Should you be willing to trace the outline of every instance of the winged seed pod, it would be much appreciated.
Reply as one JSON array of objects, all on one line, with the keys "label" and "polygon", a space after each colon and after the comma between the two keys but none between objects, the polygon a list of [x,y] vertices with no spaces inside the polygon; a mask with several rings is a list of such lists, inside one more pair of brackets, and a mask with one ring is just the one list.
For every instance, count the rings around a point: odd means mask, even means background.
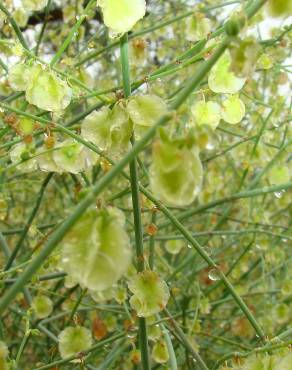
[{"label": "winged seed pod", "polygon": [[156,363],[162,364],[167,362],[169,359],[169,354],[167,345],[165,341],[166,340],[159,340],[154,344],[151,355],[153,359]]},{"label": "winged seed pod", "polygon": [[187,33],[186,33],[188,41],[195,42],[202,39],[205,39],[211,31],[212,27],[210,19],[206,18],[203,13],[197,13],[192,16],[187,18],[186,23],[187,29]]},{"label": "winged seed pod", "polygon": [[48,317],[51,313],[53,309],[53,304],[50,298],[47,297],[43,295],[40,295],[35,297],[34,298],[31,305],[31,306],[35,313],[36,317],[36,318],[41,319]]},{"label": "winged seed pod", "polygon": [[[267,354],[269,353],[253,355],[246,359],[242,365],[238,366],[231,367],[227,369],[234,370],[291,370],[292,358],[292,353],[288,353],[284,350],[277,354]],[[225,370],[224,366],[219,369],[221,370]]]},{"label": "winged seed pod", "polygon": [[152,163],[150,167],[150,185],[153,192],[159,199],[173,205],[181,206],[191,204],[198,194],[201,188],[203,176],[203,168],[196,147],[188,145],[187,140],[183,139],[172,140],[165,136],[153,144]]},{"label": "winged seed pod", "polygon": [[229,51],[227,50],[213,67],[209,73],[208,82],[209,87],[213,92],[218,93],[234,94],[241,90],[245,83],[246,78],[242,78],[236,77],[234,73],[230,70],[232,61],[232,59]]},{"label": "winged seed pod", "polygon": [[167,251],[171,254],[178,254],[185,245],[185,241],[183,240],[177,240],[173,239],[175,240],[169,240],[165,243],[165,247]]},{"label": "winged seed pod", "polygon": [[[75,174],[77,174],[89,168],[95,164],[99,157],[97,154],[87,148],[82,144],[78,142],[71,139],[68,139],[63,142],[56,145],[55,150],[51,152],[46,154],[48,163],[47,164],[47,172],[51,166],[51,170],[53,170],[53,163],[50,167],[50,160],[52,159],[55,164],[56,168],[56,172],[69,172]],[[43,158],[41,163],[40,161],[40,166],[43,166],[44,170],[44,160]]]},{"label": "winged seed pod", "polygon": [[17,168],[22,171],[25,172],[31,172],[37,169],[37,163],[35,158],[28,159],[30,158],[30,147],[25,145],[24,143],[19,143],[18,145],[17,143],[9,153],[11,161],[13,164],[17,164]]},{"label": "winged seed pod", "polygon": [[236,124],[240,122],[243,118],[245,114],[245,105],[241,99],[236,95],[229,95],[227,99],[223,101],[222,117],[227,123],[232,124]]},{"label": "winged seed pod", "polygon": [[130,299],[130,303],[133,309],[137,311],[137,315],[140,317],[148,317],[153,315],[161,311],[166,305],[168,301],[170,296],[168,287],[166,283],[159,276],[156,272],[152,271],[146,270],[132,277],[128,284],[129,290],[134,294]]},{"label": "winged seed pod", "polygon": [[146,12],[146,4],[145,0],[98,0],[96,5],[100,6],[102,11],[105,25],[109,27],[111,36],[114,37],[125,33],[131,30],[138,21],[143,18]]},{"label": "winged seed pod", "polygon": [[271,16],[274,17],[283,17],[287,16],[288,17],[292,15],[292,4],[291,0],[269,0],[267,4],[268,11]]},{"label": "winged seed pod", "polygon": [[164,100],[157,96],[152,94],[152,95],[135,96],[130,98],[127,106],[127,110],[134,125],[135,134],[138,138],[142,136],[148,128],[154,125],[158,117],[162,115],[167,113],[167,105]]},{"label": "winged seed pod", "polygon": [[21,0],[24,9],[30,11],[37,11],[41,10],[47,5],[48,1],[49,0]]},{"label": "winged seed pod", "polygon": [[34,105],[41,109],[54,112],[59,112],[65,109],[70,103],[72,95],[72,91],[66,82],[62,80],[57,76],[55,72],[49,70],[43,69],[41,65],[36,64],[29,69],[28,82],[26,89],[26,98],[29,103]]},{"label": "winged seed pod", "polygon": [[0,369],[3,370],[9,370],[9,365],[8,367],[7,361],[6,361],[9,354],[9,351],[7,346],[4,342],[0,341]]},{"label": "winged seed pod", "polygon": [[85,139],[92,142],[102,150],[114,155],[119,154],[127,150],[132,133],[132,123],[130,122],[128,113],[121,105],[117,104],[111,109],[108,107],[103,107],[101,110],[92,112],[82,123],[81,128],[81,136]]},{"label": "winged seed pod", "polygon": [[9,69],[8,80],[9,83],[12,89],[16,91],[25,91],[27,87],[29,81],[29,77],[30,67],[23,63],[18,63],[13,66]]},{"label": "winged seed pod", "polygon": [[221,108],[219,104],[213,101],[209,101],[207,102],[203,100],[202,101],[198,101],[191,109],[191,111],[195,120],[196,124],[201,125],[205,125],[209,126],[214,130],[216,129],[220,122],[221,118]]},{"label": "winged seed pod", "polygon": [[80,218],[63,240],[61,249],[62,265],[72,280],[93,291],[102,291],[111,287],[118,281],[127,270],[131,260],[131,251],[129,239],[124,227],[125,223],[125,219],[123,213],[116,208],[110,207],[98,212],[94,209],[90,209]]},{"label": "winged seed pod", "polygon": [[59,350],[60,354],[63,359],[69,356],[75,355],[90,348],[92,344],[92,336],[90,331],[84,327],[78,326],[76,327],[68,327],[63,330],[58,336],[59,344]]}]

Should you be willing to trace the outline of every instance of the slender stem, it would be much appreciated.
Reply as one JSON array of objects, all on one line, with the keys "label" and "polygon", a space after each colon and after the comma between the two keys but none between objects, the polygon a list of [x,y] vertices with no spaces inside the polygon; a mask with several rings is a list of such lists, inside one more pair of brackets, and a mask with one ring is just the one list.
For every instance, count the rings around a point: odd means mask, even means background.
[{"label": "slender stem", "polygon": [[84,11],[84,14],[80,16],[76,23],[75,24],[59,49],[53,58],[50,63],[51,67],[55,65],[61,58],[63,54],[70,44],[74,36],[77,34],[78,30],[86,18],[86,13],[91,6],[95,0],[90,0]]},{"label": "slender stem", "polygon": [[170,331],[172,328],[173,330],[177,335],[179,337],[183,344],[197,362],[199,365],[201,369],[205,370],[209,370],[209,369],[201,357],[196,351],[190,343],[188,339],[182,330],[176,322],[170,313],[166,308],[165,312],[169,319],[171,324],[169,327]]},{"label": "slender stem", "polygon": [[24,49],[29,50],[29,48],[27,44],[19,27],[14,18],[8,10],[7,10],[2,1],[0,3],[0,9],[7,17],[7,18],[11,25],[19,41],[23,47]]},{"label": "slender stem", "polygon": [[[138,177],[137,162],[135,158],[130,163],[130,179],[132,196],[133,212],[134,220],[135,242],[136,247],[137,269],[138,272],[142,272],[145,267],[144,263],[143,230],[141,215],[140,197],[139,190]],[[129,97],[131,93],[130,75],[130,71],[128,53],[128,36],[126,33],[121,39],[121,56],[122,72],[125,98]],[[147,327],[145,318],[139,318],[139,339],[141,352],[142,366],[143,370],[150,370],[149,350],[148,345]],[[131,142],[134,143],[134,135]]]},{"label": "slender stem", "polygon": [[2,232],[0,230],[0,248],[1,248],[4,255],[7,260],[8,260],[11,254],[10,249],[4,236]]},{"label": "slender stem", "polygon": [[8,270],[12,265],[20,249],[27,234],[38,211],[42,201],[46,188],[50,181],[54,173],[50,173],[45,179],[38,194],[35,205],[32,211],[27,223],[24,228],[22,233],[15,247],[10,256],[6,266],[4,270]]}]

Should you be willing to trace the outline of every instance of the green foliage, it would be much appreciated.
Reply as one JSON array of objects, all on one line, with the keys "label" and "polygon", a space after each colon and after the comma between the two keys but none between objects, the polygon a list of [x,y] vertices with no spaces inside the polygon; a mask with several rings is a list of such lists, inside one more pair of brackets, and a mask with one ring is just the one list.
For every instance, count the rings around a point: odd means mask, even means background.
[{"label": "green foliage", "polygon": [[0,4],[0,210],[0,370],[91,369],[140,370],[209,370],[291,370],[291,187],[291,46],[291,1],[255,0],[248,1],[114,0],[2,0]]}]

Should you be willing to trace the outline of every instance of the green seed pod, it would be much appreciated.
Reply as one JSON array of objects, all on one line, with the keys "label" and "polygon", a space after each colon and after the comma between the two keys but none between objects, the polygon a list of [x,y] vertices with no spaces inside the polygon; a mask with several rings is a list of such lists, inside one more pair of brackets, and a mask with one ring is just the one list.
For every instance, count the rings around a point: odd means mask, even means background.
[{"label": "green seed pod", "polygon": [[169,359],[169,354],[166,342],[164,340],[160,340],[154,344],[152,351],[152,357],[154,361],[161,364],[166,363]]},{"label": "green seed pod", "polygon": [[38,11],[42,9],[47,5],[48,1],[49,0],[22,0],[22,4],[25,10],[32,11]]},{"label": "green seed pod", "polygon": [[143,18],[146,12],[146,4],[145,0],[118,0],[120,1],[112,0],[98,0],[97,5],[101,7],[103,15],[105,25],[110,28],[110,35],[114,37],[124,33],[130,31],[139,20]]},{"label": "green seed pod", "polygon": [[103,291],[112,287],[121,277],[127,271],[131,258],[131,251],[129,239],[124,227],[125,223],[125,219],[123,214],[119,209],[109,207],[99,212],[94,209],[88,210],[77,222],[71,229],[64,239],[62,243],[61,255],[63,268],[74,281],[94,291]]},{"label": "green seed pod", "polygon": [[86,328],[79,326],[75,327],[68,327],[61,332],[58,337],[59,343],[59,350],[60,354],[63,359],[69,356],[75,355],[90,348],[92,344],[92,337],[90,331]]},{"label": "green seed pod", "polygon": [[234,19],[230,19],[225,25],[225,30],[228,36],[234,37],[238,35],[240,31],[241,28],[240,23],[239,21]]},{"label": "green seed pod", "polygon": [[82,144],[72,139],[68,139],[63,142],[56,145],[54,151],[49,153],[46,155],[47,159],[52,158],[55,164],[57,172],[68,172],[72,173],[77,174],[81,172],[94,165],[99,157],[92,151],[87,148]]},{"label": "green seed pod", "polygon": [[269,14],[273,17],[282,17],[286,16],[288,17],[292,15],[292,4],[291,0],[269,0],[267,5]]},{"label": "green seed pod", "polygon": [[150,168],[150,183],[153,193],[160,199],[170,204],[179,206],[191,204],[198,194],[201,188],[203,175],[202,165],[197,151],[195,147],[189,147],[187,140],[172,140],[166,137],[162,140],[156,141],[153,146],[152,164]]},{"label": "green seed pod", "polygon": [[168,301],[169,297],[169,290],[167,284],[159,276],[156,272],[147,270],[138,274],[132,278],[128,284],[128,286],[133,295],[130,300],[131,307],[136,310],[139,317],[148,317],[157,313],[161,311],[166,305]]},{"label": "green seed pod", "polygon": [[170,240],[166,242],[165,247],[167,251],[171,254],[178,254],[185,245],[185,242],[182,240]]},{"label": "green seed pod", "polygon": [[34,129],[34,121],[31,119],[26,117],[22,117],[19,119],[18,128],[22,135],[29,135],[33,133]]},{"label": "green seed pod", "polygon": [[33,300],[31,306],[34,311],[36,316],[38,319],[42,319],[48,317],[51,313],[53,309],[53,304],[51,300],[47,297],[43,295],[39,295],[41,296],[36,296]]},{"label": "green seed pod", "polygon": [[57,76],[55,72],[42,68],[42,65],[36,64],[29,69],[28,80],[26,91],[26,98],[29,103],[36,106],[41,109],[55,112],[59,112],[65,109],[70,103],[72,95],[72,91],[66,82],[62,80]]},{"label": "green seed pod", "polygon": [[26,90],[29,80],[29,75],[30,67],[23,63],[18,63],[9,69],[8,80],[9,83],[12,89],[16,91],[22,91]]},{"label": "green seed pod", "polygon": [[117,104],[111,109],[108,107],[103,107],[100,111],[95,111],[86,117],[81,126],[81,134],[84,139],[92,142],[100,148],[100,150],[106,151],[112,155],[116,155],[125,152],[128,148],[130,139],[132,135],[132,124],[129,119],[127,111],[123,108],[121,104]]},{"label": "green seed pod", "polygon": [[9,351],[6,344],[4,342],[0,341],[0,369],[3,370],[9,370],[10,368],[6,360],[7,360],[8,354],[9,356]]},{"label": "green seed pod", "polygon": [[232,62],[232,59],[229,51],[227,50],[221,57],[218,61],[212,68],[209,74],[208,81],[209,88],[215,93],[219,93],[234,94],[241,90],[245,83],[246,78],[239,78],[230,70]]}]

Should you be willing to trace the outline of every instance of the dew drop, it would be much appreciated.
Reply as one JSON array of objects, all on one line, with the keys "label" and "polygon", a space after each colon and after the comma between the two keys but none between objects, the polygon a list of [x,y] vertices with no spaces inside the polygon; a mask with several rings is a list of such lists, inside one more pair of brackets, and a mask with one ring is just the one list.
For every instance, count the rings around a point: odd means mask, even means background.
[{"label": "dew drop", "polygon": [[192,247],[189,243],[187,246],[190,250]]},{"label": "dew drop", "polygon": [[217,269],[211,269],[208,274],[209,279],[213,281],[217,281],[221,279],[220,271]]},{"label": "dew drop", "polygon": [[274,192],[275,197],[279,199],[282,198],[283,194],[283,192],[279,191],[281,192]]}]

